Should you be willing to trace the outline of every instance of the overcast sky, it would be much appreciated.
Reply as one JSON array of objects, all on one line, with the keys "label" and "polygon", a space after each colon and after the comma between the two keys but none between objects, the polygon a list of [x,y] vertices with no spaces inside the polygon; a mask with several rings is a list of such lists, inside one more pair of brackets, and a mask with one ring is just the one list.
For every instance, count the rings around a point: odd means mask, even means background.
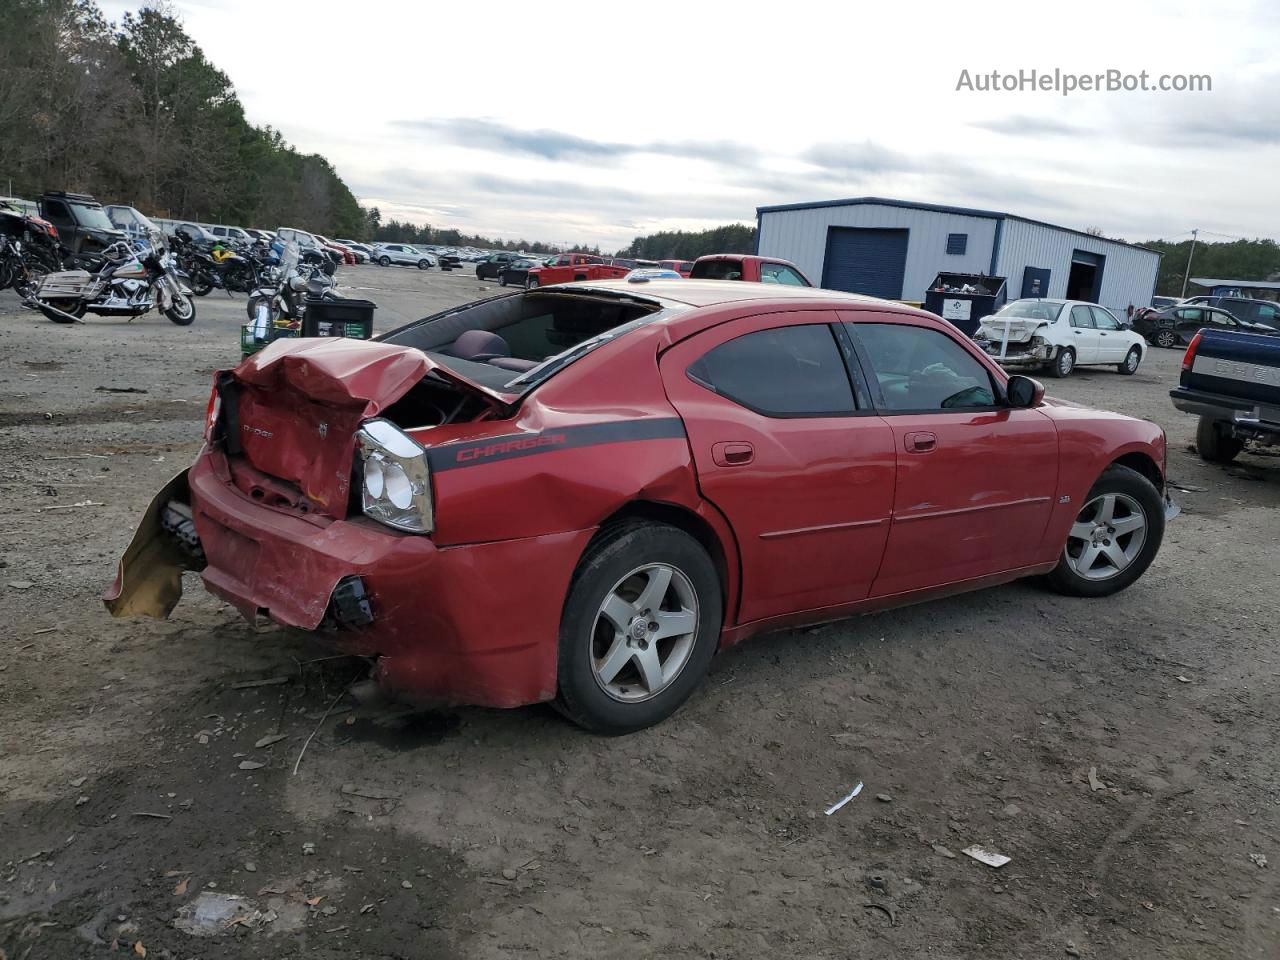
[{"label": "overcast sky", "polygon": [[[286,0],[178,0],[189,33],[232,79],[253,123],[274,125],[299,149],[326,155],[362,202],[394,217],[502,237],[623,246],[638,233],[753,221],[758,205],[870,195],[1002,210],[1131,240],[1174,237],[1196,227],[1231,236],[1276,236],[1280,199],[1280,5],[1270,2],[885,3],[692,3],[672,5]],[[1210,74],[1211,93],[957,92],[960,75],[1034,69],[1084,74],[1105,71]],[[113,19],[138,3],[103,3]]]}]

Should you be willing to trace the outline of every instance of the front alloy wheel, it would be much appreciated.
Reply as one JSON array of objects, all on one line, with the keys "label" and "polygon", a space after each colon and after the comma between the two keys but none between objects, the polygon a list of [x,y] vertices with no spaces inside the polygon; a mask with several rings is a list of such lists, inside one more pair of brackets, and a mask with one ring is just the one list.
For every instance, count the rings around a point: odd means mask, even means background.
[{"label": "front alloy wheel", "polygon": [[1089,492],[1070,529],[1057,566],[1048,576],[1049,584],[1060,592],[1074,596],[1099,597],[1116,593],[1136,581],[1151,563],[1162,542],[1165,522],[1164,502],[1158,490],[1146,476],[1128,467],[1115,464],[1106,469]]},{"label": "front alloy wheel", "polygon": [[640,567],[623,576],[600,605],[592,637],[592,666],[596,680],[607,695],[622,702],[636,702],[651,699],[669,686],[688,662],[698,626],[698,600],[689,578],[676,567],[661,562]]}]

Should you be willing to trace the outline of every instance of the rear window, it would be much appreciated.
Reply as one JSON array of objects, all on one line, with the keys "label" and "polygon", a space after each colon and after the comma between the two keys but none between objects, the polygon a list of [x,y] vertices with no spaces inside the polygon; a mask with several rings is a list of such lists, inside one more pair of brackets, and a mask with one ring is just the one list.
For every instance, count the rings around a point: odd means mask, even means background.
[{"label": "rear window", "polygon": [[429,354],[432,359],[483,385],[512,392],[524,392],[595,347],[651,319],[662,309],[657,303],[636,298],[542,291],[485,300],[415,322],[377,338],[384,342],[417,348]]},{"label": "rear window", "polygon": [[742,263],[735,260],[708,260],[696,262],[690,274],[690,279],[737,280],[742,280]]},{"label": "rear window", "polygon": [[1008,304],[997,312],[996,318],[1023,318],[1054,322],[1057,318],[1063,306],[1061,303],[1046,302],[1041,300],[1020,300]]}]

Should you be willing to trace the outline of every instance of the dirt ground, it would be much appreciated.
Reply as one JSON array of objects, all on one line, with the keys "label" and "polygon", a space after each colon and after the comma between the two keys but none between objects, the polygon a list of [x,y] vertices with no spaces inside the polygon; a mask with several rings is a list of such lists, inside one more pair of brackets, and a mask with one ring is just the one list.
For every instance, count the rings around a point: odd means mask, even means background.
[{"label": "dirt ground", "polygon": [[[702,690],[672,720],[621,740],[587,735],[545,707],[431,713],[351,705],[342,692],[354,669],[313,637],[270,627],[255,631],[189,577],[187,595],[170,622],[110,620],[97,598],[151,493],[195,455],[212,370],[235,363],[243,301],[206,297],[194,327],[179,329],[160,317],[59,327],[25,311],[5,292],[0,312],[0,958],[313,958],[703,957],[1242,958],[1280,956],[1280,672],[1276,625],[1279,461],[1247,454],[1231,469],[1205,465],[1189,449],[1195,423],[1169,404],[1180,354],[1155,350],[1135,377],[1088,370],[1050,386],[1055,395],[1152,419],[1167,429],[1182,515],[1170,527],[1157,562],[1136,586],[1108,601],[1067,600],[1031,582],[750,642],[719,658]],[[342,271],[356,294],[379,301],[379,328],[497,289],[467,276],[367,267]],[[976,842],[1013,858],[996,870],[960,853]],[[831,817],[822,812],[861,780],[864,791]]]}]

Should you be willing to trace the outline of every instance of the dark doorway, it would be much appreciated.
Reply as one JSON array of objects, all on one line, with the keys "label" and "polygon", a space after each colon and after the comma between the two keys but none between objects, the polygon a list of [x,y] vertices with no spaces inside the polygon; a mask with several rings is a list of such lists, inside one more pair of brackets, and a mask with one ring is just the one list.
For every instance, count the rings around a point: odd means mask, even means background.
[{"label": "dark doorway", "polygon": [[1066,290],[1066,299],[1097,303],[1100,294],[1102,274],[1105,258],[1100,255],[1077,250],[1073,252]]}]

